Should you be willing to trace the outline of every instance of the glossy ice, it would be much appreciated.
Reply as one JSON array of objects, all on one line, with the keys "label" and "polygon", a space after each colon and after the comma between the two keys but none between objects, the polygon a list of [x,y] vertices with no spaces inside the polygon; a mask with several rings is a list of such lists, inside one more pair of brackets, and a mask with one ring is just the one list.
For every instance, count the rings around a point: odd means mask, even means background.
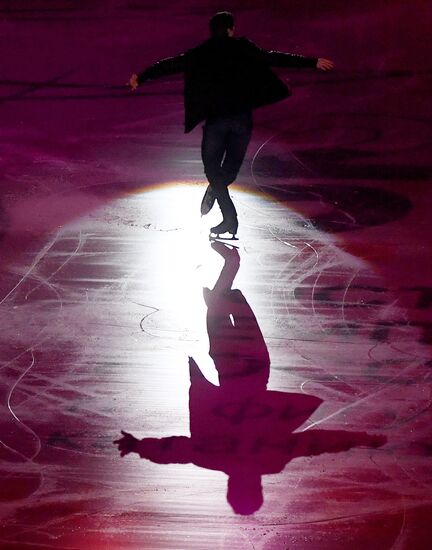
[{"label": "glossy ice", "polygon": [[[238,248],[207,242],[208,228],[219,221],[217,208],[201,220],[198,208],[206,186],[199,155],[200,130],[183,135],[181,78],[150,83],[133,95],[122,86],[132,72],[205,39],[207,18],[220,6],[213,2],[162,3],[41,1],[31,5],[20,0],[1,6],[0,35],[2,39],[0,234],[1,271],[0,548],[5,549],[288,549],[429,549],[431,505],[431,323],[430,56],[429,24],[431,14],[426,3],[384,2],[234,2],[238,30],[264,47],[333,58],[337,68],[331,73],[284,71],[295,92],[288,101],[256,111],[254,133],[245,165],[232,192],[240,220]],[[121,429],[143,441],[124,459],[112,441],[121,437]]]}]

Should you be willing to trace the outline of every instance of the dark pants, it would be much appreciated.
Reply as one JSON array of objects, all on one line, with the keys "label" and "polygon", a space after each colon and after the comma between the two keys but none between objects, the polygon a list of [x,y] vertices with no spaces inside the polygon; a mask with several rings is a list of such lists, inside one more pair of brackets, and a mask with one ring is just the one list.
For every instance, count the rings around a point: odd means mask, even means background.
[{"label": "dark pants", "polygon": [[237,222],[237,213],[228,192],[228,187],[236,178],[242,164],[252,132],[252,114],[249,110],[238,114],[221,116],[207,119],[203,128],[202,148],[201,148],[205,174],[215,195],[221,210],[224,221]]}]

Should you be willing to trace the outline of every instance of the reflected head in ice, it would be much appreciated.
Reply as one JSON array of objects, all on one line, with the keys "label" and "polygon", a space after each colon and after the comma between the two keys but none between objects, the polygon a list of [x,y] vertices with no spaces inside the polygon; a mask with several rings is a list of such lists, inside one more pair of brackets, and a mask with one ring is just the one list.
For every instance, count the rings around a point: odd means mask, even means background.
[{"label": "reflected head in ice", "polygon": [[262,505],[264,500],[261,476],[259,474],[252,472],[253,473],[247,472],[241,472],[231,475],[228,479],[227,499],[232,508],[237,514],[246,515],[250,515],[259,510]]},{"label": "reflected head in ice", "polygon": [[269,353],[255,315],[242,292],[231,287],[240,265],[240,257],[237,248],[216,241],[211,247],[224,258],[224,265],[213,289],[204,289],[204,297],[207,307],[207,327],[210,346],[209,353],[214,362],[219,378],[219,387],[211,383],[204,377],[194,358],[189,358],[190,381],[189,402],[190,424],[190,437],[179,436],[137,439],[126,431],[116,442],[122,457],[133,451],[157,464],[191,463],[199,467],[224,472],[228,477],[227,500],[236,514],[249,515],[259,511],[264,501],[261,476],[280,473],[293,458],[345,451],[357,446],[378,447],[386,441],[384,437],[370,435],[364,432],[353,432],[338,430],[312,430],[294,433],[316,410],[322,402],[320,398],[306,394],[271,391],[267,389],[270,367]]}]

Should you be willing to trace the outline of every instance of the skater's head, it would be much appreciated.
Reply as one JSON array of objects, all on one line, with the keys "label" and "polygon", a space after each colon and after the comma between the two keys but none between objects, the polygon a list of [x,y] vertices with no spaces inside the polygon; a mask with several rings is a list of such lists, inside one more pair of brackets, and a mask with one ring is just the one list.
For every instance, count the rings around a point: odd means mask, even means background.
[{"label": "skater's head", "polygon": [[225,11],[219,12],[212,16],[209,21],[209,25],[210,35],[213,37],[222,37],[227,36],[232,37],[234,34],[235,25],[234,27],[234,17],[232,13]]}]

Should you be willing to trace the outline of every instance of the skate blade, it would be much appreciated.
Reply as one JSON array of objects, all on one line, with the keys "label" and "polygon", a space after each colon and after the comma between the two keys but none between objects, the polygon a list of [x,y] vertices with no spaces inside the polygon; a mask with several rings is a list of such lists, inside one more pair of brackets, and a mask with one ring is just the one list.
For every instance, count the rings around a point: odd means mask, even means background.
[{"label": "skate blade", "polygon": [[211,234],[210,232],[209,239],[211,241],[237,241],[240,239],[235,235],[230,236],[232,237],[223,237],[217,234]]}]

